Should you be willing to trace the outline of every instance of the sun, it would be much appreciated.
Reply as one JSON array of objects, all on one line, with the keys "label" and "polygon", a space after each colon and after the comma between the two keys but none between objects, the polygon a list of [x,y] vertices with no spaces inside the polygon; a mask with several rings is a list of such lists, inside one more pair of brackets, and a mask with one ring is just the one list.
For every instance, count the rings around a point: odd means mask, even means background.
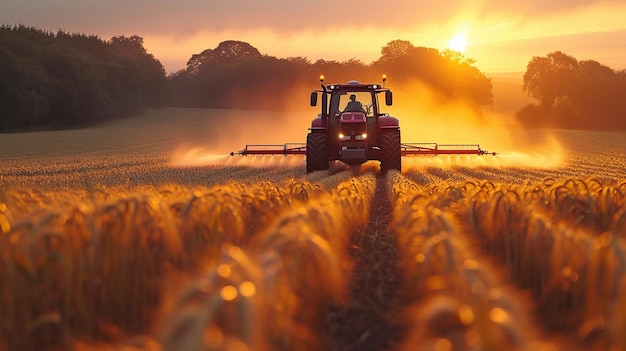
[{"label": "sun", "polygon": [[465,53],[467,44],[466,39],[464,34],[458,34],[453,37],[450,40],[446,48],[457,51],[461,53]]}]

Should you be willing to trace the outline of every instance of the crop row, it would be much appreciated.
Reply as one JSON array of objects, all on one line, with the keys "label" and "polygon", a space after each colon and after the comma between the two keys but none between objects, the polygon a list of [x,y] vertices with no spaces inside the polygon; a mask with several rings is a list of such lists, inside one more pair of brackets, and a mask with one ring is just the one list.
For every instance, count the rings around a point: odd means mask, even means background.
[{"label": "crop row", "polygon": [[[230,349],[229,343],[244,343],[247,349],[262,350],[314,350],[325,349],[324,341],[319,338],[323,326],[326,309],[330,303],[345,303],[348,284],[353,264],[352,259],[348,255],[348,240],[352,231],[362,231],[367,221],[374,179],[371,175],[345,181],[328,193],[306,204],[286,212],[245,250],[228,246],[217,265],[199,278],[179,297],[172,309],[171,323],[166,323],[162,345],[165,350],[198,349]],[[254,286],[253,294],[248,290]]]},{"label": "crop row", "polygon": [[484,251],[500,258],[508,268],[513,278],[521,287],[529,289],[536,303],[536,310],[545,326],[574,334],[576,340],[590,348],[604,349],[613,346],[624,348],[626,344],[622,331],[626,321],[624,314],[626,307],[625,295],[626,273],[626,194],[624,186],[605,186],[595,181],[568,180],[561,183],[547,182],[543,185],[514,188],[483,186],[461,205],[458,216],[468,221],[468,229],[480,243]]},{"label": "crop row", "polygon": [[462,350],[466,349],[489,350],[522,350],[540,345],[531,344],[535,337],[533,329],[517,300],[498,280],[487,263],[482,262],[469,243],[462,224],[454,215],[455,202],[462,198],[463,189],[448,188],[444,191],[423,188],[399,174],[390,174],[389,181],[393,184],[394,218],[391,227],[396,234],[401,257],[401,268],[405,276],[403,292],[406,308],[405,317],[410,328],[402,350]]},{"label": "crop row", "polygon": [[[506,303],[510,308],[494,307],[493,293],[502,298],[502,289],[488,286],[488,267],[472,258],[472,243],[477,243],[481,253],[494,257],[505,266],[507,274],[517,287],[530,291],[535,308],[529,319],[540,320],[539,326],[546,330],[563,332],[576,344],[588,349],[625,348],[626,344],[622,330],[626,323],[626,245],[626,183],[605,185],[595,180],[552,180],[515,186],[486,182],[442,183],[428,187],[421,186],[398,174],[394,181],[395,225],[404,259],[403,268],[407,273],[407,293],[421,301],[427,296],[443,295],[447,298],[435,304],[419,305],[426,310],[431,306],[439,306],[433,313],[437,320],[449,321],[444,332],[456,331],[454,322],[462,326],[466,337],[460,340],[449,335],[443,338],[457,348],[459,343],[480,342],[489,349],[518,349],[523,346],[521,335],[528,330],[531,343],[534,337],[528,325],[517,325],[522,318],[512,304]],[[484,335],[501,335],[492,331],[487,334],[480,333],[506,314],[509,328],[508,339],[490,340]],[[441,336],[441,324],[430,328],[429,313],[418,313],[423,320],[417,324],[439,331],[433,335]],[[468,316],[473,323],[481,325],[478,332],[467,331],[470,326],[463,319]],[[476,305],[492,309],[489,314],[476,311]],[[472,295],[480,285],[481,296]],[[455,314],[455,318],[446,318],[444,312]],[[506,313],[494,314],[497,308]],[[481,298],[488,301],[480,305]]]},{"label": "crop row", "polygon": [[[2,193],[0,206],[0,326],[0,349],[36,349],[43,344],[66,345],[78,339],[115,340],[148,330],[163,299],[163,283],[184,272],[196,275],[210,267],[221,267],[222,277],[225,267],[236,262],[248,252],[258,263],[274,267],[276,272],[265,277],[265,281],[245,285],[249,290],[274,281],[274,294],[289,293],[281,290],[286,286],[314,294],[320,290],[339,291],[339,269],[348,270],[349,260],[339,254],[347,239],[345,223],[367,222],[361,218],[369,205],[371,176],[345,181],[331,191],[312,183],[288,180],[279,185],[267,181],[246,185],[237,183],[196,190],[175,186],[131,192],[119,188],[81,193],[60,193],[10,188]],[[324,278],[337,277],[335,284],[319,283],[317,289],[303,287],[316,272],[328,272]],[[319,266],[305,274],[287,271],[295,266],[310,269],[311,259],[317,259]],[[301,308],[313,308],[317,305],[314,300],[300,303]],[[290,301],[282,298],[275,301]]]}]

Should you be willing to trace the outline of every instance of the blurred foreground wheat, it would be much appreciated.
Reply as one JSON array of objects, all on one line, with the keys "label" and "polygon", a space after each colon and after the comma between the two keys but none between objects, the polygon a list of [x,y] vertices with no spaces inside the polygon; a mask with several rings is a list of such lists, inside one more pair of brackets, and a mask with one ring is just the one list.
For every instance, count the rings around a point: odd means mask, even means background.
[{"label": "blurred foreground wheat", "polygon": [[359,177],[336,176],[330,186],[293,178],[273,181],[231,182],[206,188],[177,185],[71,190],[63,192],[17,188],[2,189],[0,198],[0,350],[78,349],[80,345],[106,343],[139,349],[188,350],[318,350],[334,348],[325,334],[329,306],[347,304],[351,298],[349,284],[355,270],[368,268],[355,265],[350,239],[353,234],[366,232],[372,205],[382,200],[374,192],[377,182],[386,182],[393,208],[388,230],[396,237],[402,275],[401,311],[395,316],[406,327],[396,348],[425,350],[468,349],[518,350],[555,348],[563,337],[581,349],[608,350],[625,349],[626,305],[626,183],[571,178],[514,184],[474,180],[418,184],[408,176],[393,172],[381,177],[366,169]]}]

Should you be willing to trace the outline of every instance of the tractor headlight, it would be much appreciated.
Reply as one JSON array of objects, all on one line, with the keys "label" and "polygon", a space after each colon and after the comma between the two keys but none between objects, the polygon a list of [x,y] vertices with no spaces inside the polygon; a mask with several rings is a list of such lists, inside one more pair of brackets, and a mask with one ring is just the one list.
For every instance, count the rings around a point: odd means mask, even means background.
[{"label": "tractor headlight", "polygon": [[342,133],[339,134],[339,139],[342,140],[350,140],[351,138],[351,136],[350,135],[346,135]]},{"label": "tractor headlight", "polygon": [[357,140],[365,140],[367,138],[367,134],[366,133],[362,133],[364,134],[356,135],[355,138]]}]

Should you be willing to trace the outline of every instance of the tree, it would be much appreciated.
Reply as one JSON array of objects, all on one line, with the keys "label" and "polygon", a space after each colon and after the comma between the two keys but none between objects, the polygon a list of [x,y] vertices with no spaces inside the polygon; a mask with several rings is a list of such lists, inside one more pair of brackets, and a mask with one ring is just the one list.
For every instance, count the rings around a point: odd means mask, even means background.
[{"label": "tree", "polygon": [[110,66],[111,72],[115,74],[115,79],[120,83],[118,86],[118,99],[120,99],[120,107],[127,112],[135,111],[144,106],[158,106],[163,99],[165,91],[165,70],[159,61],[143,47],[143,38],[135,35],[130,37],[116,36],[111,39],[110,45],[113,50],[114,54],[110,62]]},{"label": "tree", "polygon": [[5,130],[23,127],[33,127],[48,117],[50,99],[52,88],[50,80],[41,66],[12,52],[0,44],[0,89],[0,129]]},{"label": "tree", "polygon": [[466,57],[457,51],[447,50],[441,52],[437,49],[424,47],[417,47],[405,40],[395,40],[388,43],[381,51],[381,57],[371,65],[378,71],[393,76],[395,80],[402,82],[417,79],[429,86],[444,99],[453,100],[462,100],[473,105],[483,105],[492,103],[491,80],[487,77],[474,66],[475,60]]},{"label": "tree", "polygon": [[410,55],[412,51],[415,47],[410,41],[402,40],[395,40],[388,42],[386,46],[381,49],[381,56],[378,61],[379,64],[392,64],[401,59]]},{"label": "tree", "polygon": [[120,54],[123,54],[136,57],[141,57],[149,55],[143,45],[143,38],[136,35],[130,37],[120,36],[115,36],[111,38],[110,45],[114,50]]},{"label": "tree", "polygon": [[559,51],[557,51],[547,55],[546,57],[533,57],[527,66],[523,79],[523,91],[530,96],[539,100],[540,104],[544,109],[549,110],[554,104],[557,98],[566,96],[571,92],[570,90],[576,79],[578,64],[576,59]]},{"label": "tree", "polygon": [[549,53],[546,57],[533,57],[529,63],[524,78],[524,91],[539,101],[539,106],[528,106],[518,113],[518,118],[524,123],[535,126],[539,122],[547,126],[564,128],[609,130],[610,129],[626,129],[626,81],[623,72],[617,72],[612,69],[593,60],[579,61],[572,57],[561,52]]},{"label": "tree", "polygon": [[293,56],[291,57],[287,57],[285,60],[290,63],[293,64],[305,67],[310,65],[312,63],[311,62],[308,58],[300,56]]},{"label": "tree", "polygon": [[222,41],[215,49],[207,49],[198,54],[194,54],[187,63],[187,71],[192,74],[196,74],[203,69],[216,65],[227,63],[234,63],[243,60],[262,56],[258,50],[246,42],[233,40]]},{"label": "tree", "polygon": [[487,105],[493,103],[492,84],[491,79],[487,77],[479,70],[474,65],[476,60],[466,57],[461,53],[454,50],[446,49],[441,52],[444,67],[441,70],[441,75],[443,79],[447,79],[446,83],[451,87],[450,94],[456,98],[468,100],[481,105]]},{"label": "tree", "polygon": [[121,116],[147,106],[157,106],[163,99],[163,89],[165,81],[165,72],[160,62],[145,50],[142,37],[136,36],[116,36],[107,42],[96,37],[62,32],[52,33],[20,25],[14,27],[0,26],[0,113],[0,126],[5,130],[23,128],[59,126],[70,127],[92,123],[108,118]]},{"label": "tree", "polygon": [[572,90],[571,98],[583,120],[579,124],[583,127],[589,127],[595,129],[596,126],[602,129],[609,129],[617,126],[614,122],[620,119],[620,112],[624,118],[623,112],[626,105],[622,81],[617,73],[609,67],[592,60],[579,61],[578,79]]}]

